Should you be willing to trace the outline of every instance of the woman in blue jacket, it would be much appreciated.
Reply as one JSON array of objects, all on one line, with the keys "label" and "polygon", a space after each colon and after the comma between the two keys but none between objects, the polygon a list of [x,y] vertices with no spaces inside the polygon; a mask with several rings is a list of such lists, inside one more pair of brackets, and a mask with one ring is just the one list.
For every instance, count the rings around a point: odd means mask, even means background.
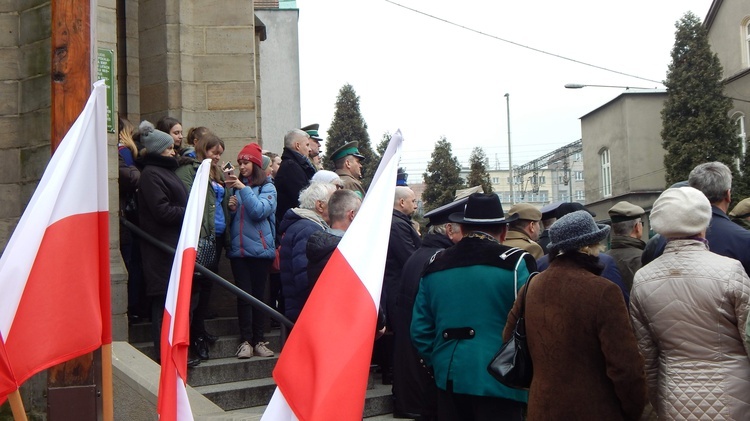
[{"label": "woman in blue jacket", "polygon": [[[226,186],[232,190],[228,205],[231,217],[230,226],[231,245],[227,254],[229,258],[236,285],[241,289],[259,299],[263,300],[269,269],[275,257],[275,212],[277,204],[277,194],[274,184],[262,168],[262,152],[258,143],[250,143],[241,150],[237,159],[240,175],[227,175]],[[241,339],[241,343],[236,354],[239,359],[255,356],[270,357],[275,353],[267,348],[268,343],[264,339],[264,314],[243,300],[238,300],[238,316]]]}]

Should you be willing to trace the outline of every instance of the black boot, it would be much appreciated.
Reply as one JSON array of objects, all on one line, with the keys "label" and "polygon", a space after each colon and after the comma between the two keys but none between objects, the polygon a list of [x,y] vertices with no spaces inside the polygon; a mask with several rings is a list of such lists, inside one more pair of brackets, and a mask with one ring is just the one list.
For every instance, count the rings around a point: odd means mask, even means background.
[{"label": "black boot", "polygon": [[208,360],[209,358],[208,346],[208,342],[204,336],[200,336],[195,339],[191,342],[193,352],[196,357],[200,360]]}]

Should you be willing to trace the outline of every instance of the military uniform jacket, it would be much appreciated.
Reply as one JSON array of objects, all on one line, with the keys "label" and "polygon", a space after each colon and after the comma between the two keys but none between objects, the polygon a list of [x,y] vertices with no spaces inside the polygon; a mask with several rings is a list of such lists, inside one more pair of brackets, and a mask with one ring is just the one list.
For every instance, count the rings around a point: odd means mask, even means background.
[{"label": "military uniform jacket", "polygon": [[[515,300],[517,292],[536,268],[533,258],[519,249],[507,247],[488,239],[465,237],[458,244],[440,253],[426,269],[421,281],[415,302],[411,327],[411,335],[415,347],[433,369],[437,387],[443,390],[449,390],[449,384],[454,393],[503,398],[526,402],[527,392],[506,387],[491,377],[486,368],[490,361],[503,344],[502,333],[509,312]],[[517,265],[517,283],[513,275]]]},{"label": "military uniform jacket", "polygon": [[526,251],[532,255],[535,259],[539,259],[545,254],[541,246],[532,240],[530,238],[524,231],[509,230],[507,234],[505,242],[503,244],[510,247],[516,247]]},{"label": "military uniform jacket", "polygon": [[356,179],[349,174],[344,171],[346,170],[337,170],[336,172],[339,176],[343,183],[345,189],[351,190],[357,193],[360,197],[364,199],[365,191],[360,181]]},{"label": "military uniform jacket", "polygon": [[614,258],[616,262],[626,289],[630,291],[632,287],[634,275],[641,267],[641,257],[646,244],[641,240],[627,236],[613,235],[611,243],[611,249],[607,251],[607,254]]}]

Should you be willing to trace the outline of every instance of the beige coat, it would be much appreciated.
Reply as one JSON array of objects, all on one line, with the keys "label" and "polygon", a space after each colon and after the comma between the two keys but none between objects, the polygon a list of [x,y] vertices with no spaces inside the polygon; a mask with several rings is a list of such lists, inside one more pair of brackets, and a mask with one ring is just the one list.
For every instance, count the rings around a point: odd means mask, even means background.
[{"label": "beige coat", "polygon": [[676,240],[668,242],[663,255],[638,271],[635,276],[630,302],[632,319],[641,351],[645,359],[649,398],[660,419],[677,420],[695,419],[706,420],[747,420],[750,415],[750,363],[745,343],[745,328],[750,297],[750,280],[739,262],[710,252],[703,243],[695,240]]}]

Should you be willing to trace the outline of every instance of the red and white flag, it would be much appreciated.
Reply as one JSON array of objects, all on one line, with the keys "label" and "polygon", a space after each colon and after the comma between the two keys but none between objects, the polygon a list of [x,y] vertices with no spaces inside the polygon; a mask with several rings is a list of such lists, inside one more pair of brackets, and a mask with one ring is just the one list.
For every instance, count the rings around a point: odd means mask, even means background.
[{"label": "red and white flag", "polygon": [[191,292],[197,248],[206,200],[208,182],[211,165],[211,159],[205,159],[198,168],[190,193],[172,267],[166,298],[161,334],[161,371],[158,398],[158,412],[160,420],[194,420],[186,391],[187,371],[187,361],[189,342],[189,319]]},{"label": "red and white flag", "polygon": [[110,280],[107,150],[106,89],[104,81],[94,83],[94,88],[83,111],[63,139],[49,162],[40,182],[0,258],[0,402],[34,374],[49,367],[90,352],[111,341]]},{"label": "red and white flag", "polygon": [[389,238],[398,165],[402,141],[401,131],[397,131],[392,137],[357,216],[343,237],[320,276],[304,307],[286,344],[273,373],[277,388],[263,416],[262,421],[298,420],[309,421],[338,421],[361,420],[363,412]]}]

